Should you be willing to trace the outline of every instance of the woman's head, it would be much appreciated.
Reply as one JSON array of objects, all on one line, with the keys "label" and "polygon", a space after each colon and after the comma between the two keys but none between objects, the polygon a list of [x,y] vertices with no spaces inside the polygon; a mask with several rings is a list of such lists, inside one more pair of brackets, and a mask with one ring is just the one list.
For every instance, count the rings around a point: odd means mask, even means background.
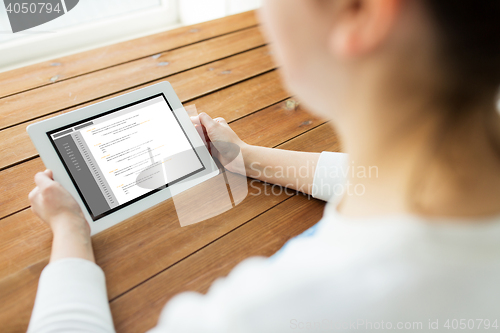
[{"label": "woman's head", "polygon": [[330,0],[266,0],[261,13],[264,27],[272,43],[276,57],[283,69],[286,85],[312,110],[334,121],[342,132],[344,125],[351,129],[353,122],[363,119],[392,117],[402,110],[397,105],[415,106],[415,110],[433,105],[442,109],[454,109],[489,101],[493,104],[497,89],[500,84],[500,0]]}]

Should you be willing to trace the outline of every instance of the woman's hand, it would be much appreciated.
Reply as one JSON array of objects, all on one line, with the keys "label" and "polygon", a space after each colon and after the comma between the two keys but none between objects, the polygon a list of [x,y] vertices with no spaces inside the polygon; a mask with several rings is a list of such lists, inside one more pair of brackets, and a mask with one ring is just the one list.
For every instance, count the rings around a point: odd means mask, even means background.
[{"label": "woman's hand", "polygon": [[35,175],[35,182],[37,186],[30,192],[29,197],[32,211],[43,221],[49,225],[54,235],[53,242],[51,261],[64,258],[72,257],[81,258],[94,261],[90,237],[90,228],[79,206],[72,196],[58,183],[54,181],[52,171],[46,170]]},{"label": "woman's hand", "polygon": [[205,113],[201,113],[198,117],[190,117],[201,137],[205,139],[208,148],[213,155],[223,164],[225,168],[232,172],[239,173],[245,175],[245,166],[241,163],[237,163],[235,160],[242,150],[249,146],[249,145],[242,141],[234,131],[230,128],[225,119],[220,117],[213,119]]},{"label": "woman's hand", "polygon": [[90,232],[90,229],[79,206],[72,196],[58,183],[54,181],[52,171],[46,170],[35,175],[35,182],[37,186],[30,192],[29,197],[32,211],[43,221],[49,225],[54,232],[61,228],[71,226],[83,227]]},{"label": "woman's hand", "polygon": [[[204,138],[210,150],[212,145],[217,149],[211,151],[212,155],[219,159],[226,169],[232,172],[237,173],[266,182],[298,190],[308,194],[312,194],[312,186],[316,167],[320,154],[316,153],[297,152],[293,151],[261,147],[247,144],[240,139],[223,118],[213,118],[202,112],[199,116],[191,117],[191,119],[202,138]],[[306,175],[302,175],[301,169],[307,171]],[[235,158],[241,153],[243,159]]]}]

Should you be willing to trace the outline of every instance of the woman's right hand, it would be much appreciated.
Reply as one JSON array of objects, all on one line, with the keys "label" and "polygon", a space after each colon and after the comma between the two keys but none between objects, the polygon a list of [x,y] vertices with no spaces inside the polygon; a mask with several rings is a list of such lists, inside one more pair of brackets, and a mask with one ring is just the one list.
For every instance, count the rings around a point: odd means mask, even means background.
[{"label": "woman's right hand", "polygon": [[191,117],[193,123],[202,138],[205,138],[206,143],[209,150],[224,166],[228,170],[236,173],[245,174],[245,166],[241,163],[236,163],[236,157],[240,154],[241,150],[247,148],[248,144],[241,140],[235,132],[230,128],[225,119],[220,117],[213,119],[205,113],[202,113],[195,117]]}]

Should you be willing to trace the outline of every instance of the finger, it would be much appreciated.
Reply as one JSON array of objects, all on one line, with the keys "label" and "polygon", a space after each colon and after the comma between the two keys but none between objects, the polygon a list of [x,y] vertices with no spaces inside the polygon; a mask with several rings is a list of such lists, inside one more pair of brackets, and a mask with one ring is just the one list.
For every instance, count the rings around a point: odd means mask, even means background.
[{"label": "finger", "polygon": [[216,118],[214,120],[222,124],[227,124],[226,120],[224,118],[220,117]]},{"label": "finger", "polygon": [[199,116],[192,116],[194,117],[190,117],[190,119],[195,128],[202,139],[204,139],[204,137],[202,128],[202,124],[201,124]]},{"label": "finger", "polygon": [[39,189],[40,188],[36,187],[29,193],[28,198],[31,201],[33,201],[37,194],[39,190]]},{"label": "finger", "polygon": [[190,119],[192,123],[196,125],[196,124],[200,124],[200,120],[199,116],[191,116]]},{"label": "finger", "polygon": [[201,124],[197,124],[195,125],[194,125],[197,132],[200,137],[205,145],[207,145],[207,143],[208,139],[204,130],[204,128]]},{"label": "finger", "polygon": [[203,133],[203,126],[200,124],[195,124],[194,126],[197,131],[200,135],[201,137]]},{"label": "finger", "polygon": [[212,118],[205,113],[201,113],[199,116],[200,120],[202,124],[205,128],[210,129],[217,124]]},{"label": "finger", "polygon": [[53,182],[55,182],[44,172],[38,172],[35,176],[35,182],[38,187],[43,188],[47,187],[48,186]]},{"label": "finger", "polygon": [[53,174],[52,170],[48,169],[47,169],[43,172],[46,173],[49,178],[53,180]]}]

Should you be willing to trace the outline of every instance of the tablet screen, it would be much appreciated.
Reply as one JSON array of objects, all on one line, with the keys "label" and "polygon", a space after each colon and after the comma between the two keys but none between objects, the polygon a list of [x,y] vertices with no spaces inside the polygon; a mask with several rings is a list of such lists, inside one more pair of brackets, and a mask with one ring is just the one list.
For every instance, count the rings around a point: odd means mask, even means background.
[{"label": "tablet screen", "polygon": [[94,221],[195,174],[206,169],[164,95],[160,94],[69,125],[47,133],[53,145]]}]

